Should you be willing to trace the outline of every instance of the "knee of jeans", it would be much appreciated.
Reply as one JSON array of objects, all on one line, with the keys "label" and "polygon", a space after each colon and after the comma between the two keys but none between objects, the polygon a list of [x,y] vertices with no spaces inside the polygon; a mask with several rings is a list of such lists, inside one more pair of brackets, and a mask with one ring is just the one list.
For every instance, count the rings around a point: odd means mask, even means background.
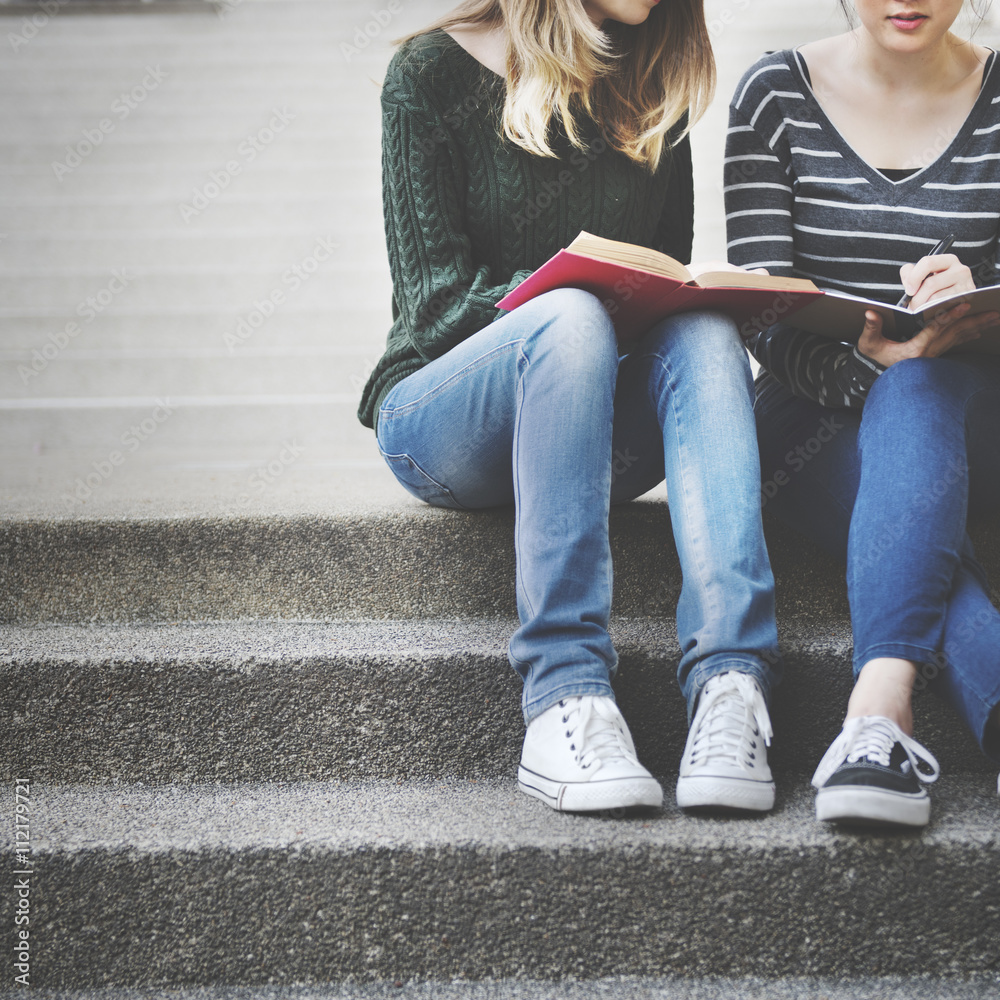
[{"label": "knee of jeans", "polygon": [[545,293],[536,300],[539,306],[545,308],[546,315],[526,341],[526,351],[532,359],[546,355],[557,356],[562,364],[590,367],[596,364],[603,365],[612,371],[617,367],[618,349],[612,320],[598,297],[584,290],[572,288],[561,288]]},{"label": "knee of jeans", "polygon": [[661,346],[669,349],[674,357],[683,356],[691,361],[717,368],[722,359],[728,359],[741,370],[749,370],[747,356],[734,321],[723,313],[712,311],[698,311],[683,313],[668,317],[654,326],[643,340],[643,345],[655,348]]},{"label": "knee of jeans", "polygon": [[962,419],[965,407],[949,388],[950,365],[948,361],[940,358],[909,358],[893,364],[876,379],[866,400],[862,418],[861,441],[863,446],[874,428],[888,421],[894,426],[902,420],[915,433],[933,433],[954,418]]},{"label": "knee of jeans", "polygon": [[870,408],[874,410],[890,405],[895,406],[906,403],[910,400],[917,402],[926,401],[928,392],[934,392],[941,388],[944,372],[938,358],[909,358],[897,362],[884,371],[875,381],[866,400],[866,411]]},{"label": "knee of jeans", "polygon": [[669,317],[651,330],[640,348],[660,357],[675,379],[684,381],[696,395],[708,404],[713,398],[728,399],[745,396],[749,404],[753,399],[753,382],[747,353],[740,339],[736,325],[728,316],[714,312],[691,312]]}]

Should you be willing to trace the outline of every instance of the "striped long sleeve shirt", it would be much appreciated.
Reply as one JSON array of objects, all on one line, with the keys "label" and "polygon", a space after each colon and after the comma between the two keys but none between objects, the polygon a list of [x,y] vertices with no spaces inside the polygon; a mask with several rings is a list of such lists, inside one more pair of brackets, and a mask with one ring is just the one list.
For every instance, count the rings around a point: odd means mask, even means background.
[{"label": "striped long sleeve shirt", "polygon": [[[731,103],[724,178],[729,260],[746,268],[765,267],[771,274],[809,278],[819,285],[894,304],[903,293],[899,272],[902,264],[915,262],[948,233],[959,234],[951,250],[970,268],[978,286],[997,283],[997,242],[1000,219],[1000,76],[994,52],[988,58],[978,99],[956,136],[940,136],[940,154],[928,165],[908,171],[880,171],[861,158],[827,118],[812,92],[807,66],[799,53],[789,50],[765,55],[743,75]],[[797,394],[833,407],[860,407],[882,368],[851,345],[862,331],[845,331],[843,343],[795,329],[793,317],[754,336],[747,344],[760,364]]]}]

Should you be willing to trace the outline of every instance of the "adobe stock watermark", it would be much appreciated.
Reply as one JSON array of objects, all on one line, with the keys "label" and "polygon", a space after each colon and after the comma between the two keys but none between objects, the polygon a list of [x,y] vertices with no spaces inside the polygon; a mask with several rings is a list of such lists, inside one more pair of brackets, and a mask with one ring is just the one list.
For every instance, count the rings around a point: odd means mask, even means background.
[{"label": "adobe stock watermark", "polygon": [[718,12],[707,24],[708,31],[714,40],[718,39],[725,31],[730,26],[737,20],[737,14],[747,10],[751,5],[751,0],[732,0],[731,5]]},{"label": "adobe stock watermark", "polygon": [[157,406],[145,418],[129,427],[119,438],[122,449],[114,449],[102,459],[91,463],[91,471],[84,476],[78,476],[67,491],[62,496],[62,500],[68,509],[87,502],[101,486],[111,479],[117,469],[123,466],[130,454],[134,454],[174,413],[168,399],[156,399]]},{"label": "adobe stock watermark", "polygon": [[254,133],[246,135],[237,148],[237,158],[230,159],[218,169],[211,172],[206,183],[192,191],[191,200],[178,206],[181,218],[188,224],[203,213],[230,185],[235,177],[239,176],[245,167],[253,163],[257,158],[296,118],[296,114],[286,108],[272,108],[272,115],[268,122]]},{"label": "adobe stock watermark", "polygon": [[280,450],[275,458],[257,468],[248,478],[246,482],[247,491],[240,494],[237,501],[242,504],[249,503],[253,498],[252,494],[260,496],[281,477],[288,468],[301,457],[305,450],[295,439],[283,442]]},{"label": "adobe stock watermark", "polygon": [[243,4],[244,0],[213,0],[218,19],[224,19],[235,9]]},{"label": "adobe stock watermark", "polygon": [[96,293],[88,296],[77,305],[76,314],[82,319],[67,322],[62,329],[48,335],[48,342],[32,351],[30,366],[23,364],[18,365],[18,375],[23,386],[27,386],[31,380],[38,377],[61,352],[67,348],[72,340],[109,307],[116,297],[125,290],[135,277],[124,268],[117,268],[112,273],[112,277],[105,287]]},{"label": "adobe stock watermark", "polygon": [[582,174],[587,171],[592,163],[610,147],[607,139],[599,136],[590,143],[585,151],[574,148],[569,157],[569,164],[575,169],[562,168],[555,178],[544,181],[541,185],[541,190],[533,197],[526,199],[521,208],[513,217],[515,228],[519,233],[531,222],[537,220],[543,212],[562,196],[566,189],[573,185]]},{"label": "adobe stock watermark", "polygon": [[487,93],[487,85],[484,78],[475,92],[467,94],[463,99],[447,109],[442,117],[444,125],[437,126],[427,134],[419,138],[418,145],[421,153],[426,157],[432,155],[438,146],[449,138],[449,130],[455,130],[471,115],[477,110]]},{"label": "adobe stock watermark", "polygon": [[13,841],[15,864],[13,879],[12,907],[14,914],[14,981],[21,986],[28,987],[30,983],[32,950],[30,943],[30,934],[32,879],[35,874],[31,843],[31,783],[28,777],[14,778],[15,792]]},{"label": "adobe stock watermark", "polygon": [[402,0],[387,0],[385,6],[373,12],[368,20],[362,25],[356,27],[352,37],[353,45],[348,43],[341,43],[341,51],[346,61],[350,62],[353,57],[361,54],[385,29],[402,9],[403,5]]},{"label": "adobe stock watermark", "polygon": [[739,330],[740,337],[745,341],[749,338],[771,327],[782,317],[797,307],[803,296],[799,293],[787,291],[782,291],[777,294],[769,307],[742,324]]},{"label": "adobe stock watermark", "polygon": [[8,41],[15,53],[25,46],[39,34],[70,0],[42,0],[37,5],[37,12],[30,16],[22,19],[20,32],[16,33],[8,32]]},{"label": "adobe stock watermark", "polygon": [[379,359],[367,356],[362,360],[360,368],[350,373],[349,380],[354,391],[360,396],[374,371]]},{"label": "adobe stock watermark", "polygon": [[226,331],[223,335],[223,340],[230,353],[234,353],[236,348],[251,338],[289,297],[295,292],[319,270],[321,264],[329,260],[338,244],[333,243],[329,237],[320,237],[311,253],[301,260],[287,269],[281,276],[281,284],[262,299],[255,301],[251,312],[238,320],[234,330]]},{"label": "adobe stock watermark", "polygon": [[837,420],[836,416],[823,416],[815,434],[809,437],[803,442],[787,452],[784,457],[785,468],[776,469],[770,478],[761,484],[761,505],[763,510],[769,500],[773,499],[781,489],[791,483],[793,475],[801,472],[812,459],[821,452],[824,446],[830,442],[845,425]]},{"label": "adobe stock watermark", "polygon": [[968,476],[968,464],[964,457],[952,456],[947,463],[947,470],[933,483],[924,488],[913,498],[913,502],[901,511],[896,511],[893,520],[883,533],[864,555],[855,556],[853,564],[855,572],[873,567],[887,552],[907,535],[912,529],[918,513],[926,514],[933,503],[942,499],[961,481]]},{"label": "adobe stock watermark", "polygon": [[121,93],[111,104],[110,111],[114,117],[104,117],[92,128],[84,129],[80,140],[65,147],[66,155],[62,160],[52,161],[51,166],[55,176],[60,181],[83,163],[115,130],[118,125],[129,117],[169,75],[158,66],[145,66],[145,74],[141,81],[129,90]]}]

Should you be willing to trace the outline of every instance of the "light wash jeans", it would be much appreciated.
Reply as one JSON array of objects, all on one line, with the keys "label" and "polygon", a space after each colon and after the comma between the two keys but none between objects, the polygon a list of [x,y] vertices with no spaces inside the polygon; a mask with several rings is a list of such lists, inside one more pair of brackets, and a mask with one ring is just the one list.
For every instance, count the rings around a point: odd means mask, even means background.
[{"label": "light wash jeans", "polygon": [[515,504],[516,593],[520,625],[509,643],[509,660],[524,682],[522,705],[526,723],[566,696],[613,695],[610,682],[618,660],[607,630],[612,601],[612,565],[608,530],[609,504],[638,497],[666,478],[670,518],[684,579],[676,616],[682,656],[677,676],[690,713],[705,682],[714,675],[732,669],[755,676],[767,696],[779,676],[772,576],[762,534],[758,457],[752,411],[752,382],[747,358],[732,320],[714,313],[687,313],[659,322],[622,358],[608,314],[595,296],[579,289],[558,289],[535,298],[460,343],[396,385],[382,402],[376,427],[380,450],[402,486],[431,505],[467,509]]},{"label": "light wash jeans", "polygon": [[1000,732],[987,722],[1000,699],[1000,612],[992,605],[986,574],[974,554],[966,526],[968,512],[995,513],[1000,506],[1000,359],[966,354],[958,357],[911,359],[898,362],[878,377],[861,412],[829,408],[794,396],[770,375],[759,380],[756,408],[765,485],[770,496],[766,507],[845,561],[854,639],[854,674],[876,657],[899,657],[921,664],[917,677],[952,703],[988,756],[1000,763]]}]

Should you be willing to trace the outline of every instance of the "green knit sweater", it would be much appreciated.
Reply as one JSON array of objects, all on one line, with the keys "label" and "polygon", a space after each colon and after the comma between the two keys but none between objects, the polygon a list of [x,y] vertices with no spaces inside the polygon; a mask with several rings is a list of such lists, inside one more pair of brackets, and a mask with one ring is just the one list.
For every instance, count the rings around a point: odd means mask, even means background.
[{"label": "green knit sweater", "polygon": [[603,237],[649,246],[688,262],[692,243],[693,201],[690,148],[686,139],[673,148],[654,173],[608,147],[594,122],[586,122],[587,151],[572,148],[560,130],[554,137],[555,159],[530,155],[501,137],[500,121],[505,95],[505,80],[482,65],[443,31],[432,31],[401,46],[390,63],[382,91],[382,173],[386,239],[393,286],[392,323],[385,352],[366,384],[357,416],[365,426],[373,427],[381,401],[396,383],[502,315],[494,303],[584,230]]}]

